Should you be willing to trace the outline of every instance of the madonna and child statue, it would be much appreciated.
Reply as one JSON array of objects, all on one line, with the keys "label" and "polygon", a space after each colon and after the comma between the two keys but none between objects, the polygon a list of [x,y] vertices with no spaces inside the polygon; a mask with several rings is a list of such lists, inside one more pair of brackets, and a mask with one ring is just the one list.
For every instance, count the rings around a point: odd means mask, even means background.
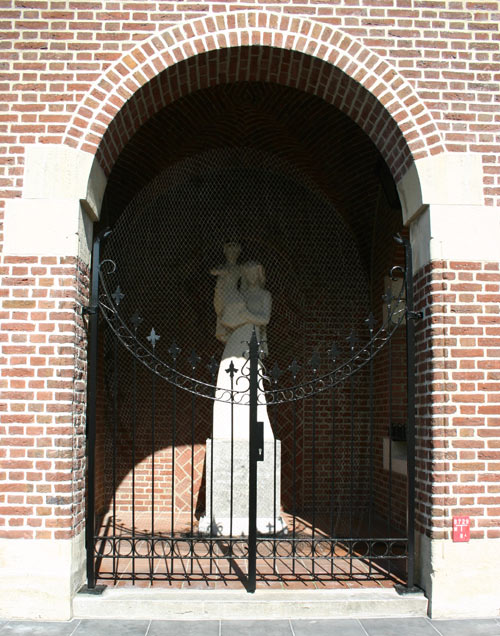
[{"label": "madonna and child statue", "polygon": [[[271,317],[272,298],[265,286],[264,266],[256,262],[238,263],[241,250],[239,243],[229,242],[224,245],[225,263],[209,272],[216,277],[214,305],[216,317],[216,338],[224,344],[217,380],[216,398],[214,402],[212,437],[206,441],[206,498],[205,515],[200,519],[199,532],[215,535],[248,535],[249,427],[249,382],[248,347],[254,328],[264,356],[267,352],[266,329]],[[264,460],[257,463],[257,529],[260,535],[286,531],[280,512],[280,485],[281,463],[280,442],[274,439],[261,382],[259,382],[257,416],[257,421],[263,422],[264,438]]]}]

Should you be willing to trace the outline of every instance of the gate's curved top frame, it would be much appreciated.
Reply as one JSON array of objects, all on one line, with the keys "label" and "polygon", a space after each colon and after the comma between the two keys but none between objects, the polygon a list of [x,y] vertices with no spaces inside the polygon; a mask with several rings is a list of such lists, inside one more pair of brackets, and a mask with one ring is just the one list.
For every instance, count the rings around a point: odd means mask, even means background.
[{"label": "gate's curved top frame", "polygon": [[[227,402],[235,404],[249,404],[249,395],[248,386],[238,389],[231,390],[219,388],[215,383],[215,377],[219,365],[212,356],[209,366],[212,378],[212,384],[178,371],[176,363],[180,351],[174,341],[170,348],[172,363],[161,359],[155,354],[155,342],[158,337],[152,324],[149,337],[150,347],[137,337],[137,326],[143,319],[136,314],[126,317],[122,315],[120,304],[126,290],[122,290],[119,286],[112,292],[106,274],[117,274],[116,264],[110,258],[100,262],[98,274],[102,291],[95,305],[114,334],[131,355],[152,372],[169,383],[187,392],[216,401]],[[390,272],[392,279],[399,275],[403,280],[398,296],[392,299],[389,291],[385,299],[387,304],[387,316],[385,322],[376,330],[372,314],[366,320],[370,339],[364,344],[357,346],[354,334],[350,341],[350,358],[337,364],[334,342],[329,353],[330,370],[326,373],[318,374],[318,368],[311,364],[312,378],[296,384],[296,374],[292,373],[294,383],[290,386],[278,388],[266,371],[262,376],[263,381],[276,386],[259,392],[259,398],[267,404],[278,404],[300,400],[329,390],[341,384],[364,367],[382,350],[405,320],[407,311],[401,307],[406,297],[408,283],[406,269],[396,265]],[[245,369],[244,375],[249,375],[249,369]]]}]

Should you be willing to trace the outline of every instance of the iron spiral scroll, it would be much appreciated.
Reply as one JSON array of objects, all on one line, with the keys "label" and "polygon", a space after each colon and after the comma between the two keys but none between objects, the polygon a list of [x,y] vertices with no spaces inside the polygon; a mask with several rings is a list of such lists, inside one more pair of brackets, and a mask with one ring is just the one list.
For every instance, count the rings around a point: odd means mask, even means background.
[{"label": "iron spiral scroll", "polygon": [[[390,270],[390,280],[401,280],[400,292],[394,297],[389,287],[383,297],[387,308],[386,321],[377,329],[375,319],[371,313],[365,321],[370,339],[362,346],[358,346],[357,337],[353,330],[347,339],[350,353],[348,360],[336,364],[339,352],[335,342],[327,352],[328,363],[332,367],[329,371],[320,373],[320,367],[323,361],[320,353],[314,352],[308,362],[301,368],[295,358],[286,370],[282,371],[276,364],[269,371],[261,359],[259,346],[259,383],[261,387],[258,398],[261,404],[283,404],[301,400],[334,389],[369,364],[388,343],[410,313],[405,305],[406,269],[397,265]],[[217,387],[216,380],[219,364],[213,355],[206,366],[211,376],[211,383],[189,375],[176,368],[181,350],[174,340],[168,350],[172,363],[159,358],[156,352],[156,343],[161,337],[152,326],[148,336],[149,346],[138,338],[138,329],[143,320],[136,311],[127,321],[119,307],[125,295],[118,284],[112,293],[105,277],[117,273],[117,265],[112,259],[105,259],[100,263],[99,276],[102,292],[99,296],[99,310],[108,326],[128,352],[153,373],[170,384],[194,395],[221,402],[249,405],[249,384],[248,343],[241,343],[246,349],[242,354],[248,359],[236,382],[246,386],[233,386],[232,390]],[[193,375],[202,359],[193,350],[187,359]],[[278,386],[279,378],[288,371],[292,378],[293,383],[286,387]],[[311,375],[306,381],[297,382],[297,377],[309,368]]]}]

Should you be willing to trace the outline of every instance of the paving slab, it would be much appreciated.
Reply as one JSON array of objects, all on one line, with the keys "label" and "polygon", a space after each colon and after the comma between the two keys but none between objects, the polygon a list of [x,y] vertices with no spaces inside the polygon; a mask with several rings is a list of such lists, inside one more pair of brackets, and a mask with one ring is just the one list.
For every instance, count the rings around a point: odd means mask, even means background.
[{"label": "paving slab", "polygon": [[1,636],[5,636],[9,635],[16,636],[71,636],[77,626],[79,621],[61,622],[8,621],[1,626],[0,632]]},{"label": "paving slab", "polygon": [[149,625],[149,620],[105,620],[99,619],[95,620],[87,619],[82,619],[72,635],[74,636],[146,636]]},{"label": "paving slab", "polygon": [[429,620],[425,618],[412,617],[406,618],[390,618],[368,619],[360,619],[359,621],[369,636],[437,636],[437,633]]},{"label": "paving slab", "polygon": [[221,636],[293,636],[289,621],[287,620],[252,620],[240,621],[226,620],[221,622]]},{"label": "paving slab", "polygon": [[366,631],[363,629],[358,620],[354,619],[328,619],[324,620],[294,620],[290,622],[295,636],[366,636]]},{"label": "paving slab", "polygon": [[152,621],[147,636],[219,636],[219,621],[177,621],[173,620],[167,621]]},{"label": "paving slab", "polygon": [[441,636],[500,636],[500,625],[497,619],[461,619],[459,620],[433,620],[432,624]]}]

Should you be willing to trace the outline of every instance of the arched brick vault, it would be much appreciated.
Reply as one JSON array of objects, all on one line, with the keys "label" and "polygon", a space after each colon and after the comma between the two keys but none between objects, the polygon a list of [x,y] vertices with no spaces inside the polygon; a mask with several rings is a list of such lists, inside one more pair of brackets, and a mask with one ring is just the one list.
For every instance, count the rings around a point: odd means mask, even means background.
[{"label": "arched brick vault", "polygon": [[319,98],[299,90],[263,82],[237,82],[232,84],[224,84],[197,91],[175,101],[150,118],[131,139],[114,164],[108,183],[102,221],[105,226],[113,226],[116,218],[138,192],[167,167],[179,161],[219,148],[248,148],[280,158],[302,175],[330,200],[352,230],[368,272],[374,234],[374,217],[384,226],[384,235],[390,244],[391,233],[401,230],[401,212],[393,197],[383,205],[379,197],[381,170],[387,171],[376,148],[364,132],[345,115]]},{"label": "arched brick vault", "polygon": [[345,113],[365,131],[379,150],[397,181],[414,159],[442,152],[444,148],[435,123],[413,89],[389,63],[340,30],[307,19],[262,12],[233,12],[194,20],[172,28],[143,42],[116,62],[90,90],[75,114],[64,141],[68,145],[96,154],[107,174],[127,142],[138,129],[161,108],[191,92],[223,83],[242,81],[260,81],[281,84],[315,94]]}]

